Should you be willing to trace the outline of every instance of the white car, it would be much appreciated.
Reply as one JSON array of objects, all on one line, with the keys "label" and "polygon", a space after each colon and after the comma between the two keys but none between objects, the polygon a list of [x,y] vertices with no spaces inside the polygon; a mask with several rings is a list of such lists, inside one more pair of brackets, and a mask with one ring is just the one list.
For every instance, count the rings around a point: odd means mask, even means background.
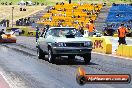
[{"label": "white car", "polygon": [[92,43],[92,41],[90,39],[86,38],[84,38],[78,30],[72,27],[52,27],[48,29],[43,33],[42,34],[39,38],[37,42],[37,48],[38,58],[40,59],[45,58],[45,55],[48,54],[48,58],[49,62],[54,62],[56,57],[59,56],[68,56],[68,59],[75,59],[75,56],[80,56],[84,58],[85,63],[89,63],[91,59]]}]

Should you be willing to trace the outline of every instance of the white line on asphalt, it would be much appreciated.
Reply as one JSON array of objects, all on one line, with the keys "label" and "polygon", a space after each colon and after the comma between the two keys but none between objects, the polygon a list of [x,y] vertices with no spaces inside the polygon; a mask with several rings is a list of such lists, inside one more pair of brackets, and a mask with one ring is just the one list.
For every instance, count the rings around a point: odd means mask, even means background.
[{"label": "white line on asphalt", "polygon": [[93,53],[103,55],[112,57],[119,58],[123,59],[132,60],[132,58],[125,57],[121,56],[117,56],[113,54],[107,54],[95,52],[91,52]]},{"label": "white line on asphalt", "polygon": [[2,76],[9,86],[11,88],[17,88],[13,85],[11,84],[15,84],[13,82],[11,83],[8,79],[7,81],[7,77],[1,72],[0,71],[1,76]]}]

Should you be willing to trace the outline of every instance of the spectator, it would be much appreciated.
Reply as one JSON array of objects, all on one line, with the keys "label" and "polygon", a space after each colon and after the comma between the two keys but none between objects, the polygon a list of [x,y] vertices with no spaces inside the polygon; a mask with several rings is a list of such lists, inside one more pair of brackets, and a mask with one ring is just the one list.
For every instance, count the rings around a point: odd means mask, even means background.
[{"label": "spectator", "polygon": [[44,3],[42,3],[41,6],[44,6]]},{"label": "spectator", "polygon": [[39,5],[39,2],[35,3],[38,5]]},{"label": "spectator", "polygon": [[7,5],[7,2],[4,4]]},{"label": "spectator", "polygon": [[3,22],[3,26],[6,27],[6,20],[4,18]]},{"label": "spectator", "polygon": [[58,2],[55,4],[58,5]]},{"label": "spectator", "polygon": [[76,18],[75,14],[74,16],[73,14],[72,18]]},{"label": "spectator", "polygon": [[78,25],[78,29],[83,36],[84,34],[83,25],[82,27],[79,23]]},{"label": "spectator", "polygon": [[47,13],[50,13],[49,9],[48,11],[47,9]]},{"label": "spectator", "polygon": [[58,22],[58,27],[61,27],[62,25],[62,21],[60,19]]},{"label": "spectator", "polygon": [[45,28],[48,29],[49,29],[50,25],[46,24]]},{"label": "spectator", "polygon": [[64,9],[64,13],[66,11],[65,7]]},{"label": "spectator", "polygon": [[10,2],[9,5],[12,5],[12,2]]},{"label": "spectator", "polygon": [[63,17],[66,17],[66,13],[62,14],[65,16]]},{"label": "spectator", "polygon": [[60,5],[64,5],[64,2],[61,2]]},{"label": "spectator", "polygon": [[49,19],[50,23],[52,20],[52,16],[50,16]]},{"label": "spectator", "polygon": [[7,27],[9,27],[9,20],[7,20]]},{"label": "spectator", "polygon": [[80,18],[79,14],[78,17],[79,18]]},{"label": "spectator", "polygon": [[26,18],[22,18],[16,21],[16,26],[31,26],[34,22],[35,21],[31,21],[30,17]]},{"label": "spectator", "polygon": [[55,7],[52,7],[52,10],[55,10]]}]

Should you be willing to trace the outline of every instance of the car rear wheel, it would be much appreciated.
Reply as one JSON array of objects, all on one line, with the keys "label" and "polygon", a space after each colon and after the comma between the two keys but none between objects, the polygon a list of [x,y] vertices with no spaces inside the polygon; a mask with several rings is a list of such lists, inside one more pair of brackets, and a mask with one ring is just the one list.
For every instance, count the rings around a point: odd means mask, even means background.
[{"label": "car rear wheel", "polygon": [[89,53],[84,55],[83,54],[84,61],[86,64],[90,63],[91,57],[91,53]]},{"label": "car rear wheel", "polygon": [[38,59],[45,59],[45,56],[42,50],[38,48],[37,49],[37,53]]},{"label": "car rear wheel", "polygon": [[49,48],[48,53],[48,60],[50,63],[54,63],[55,62],[55,58],[56,58],[54,54],[53,53],[51,48]]}]

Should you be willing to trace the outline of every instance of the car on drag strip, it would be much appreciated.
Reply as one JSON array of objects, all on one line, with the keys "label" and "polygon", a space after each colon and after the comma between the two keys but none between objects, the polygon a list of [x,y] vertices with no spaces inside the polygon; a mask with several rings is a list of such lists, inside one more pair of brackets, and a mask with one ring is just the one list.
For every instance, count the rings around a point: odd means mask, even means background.
[{"label": "car on drag strip", "polygon": [[1,35],[2,38],[0,39],[0,43],[16,43],[16,39],[17,41],[15,34],[14,36],[14,32],[6,32],[6,33]]},{"label": "car on drag strip", "polygon": [[91,40],[87,38],[84,38],[78,30],[73,27],[51,27],[48,29],[41,35],[40,36],[37,42],[37,50],[38,58],[40,59],[44,59],[46,54],[48,54],[48,61],[54,63],[56,58],[56,57],[61,56],[68,56],[68,59],[75,59],[75,56],[80,56],[84,58],[84,62],[87,63],[89,63],[91,59],[91,57],[92,45],[93,45]]}]

